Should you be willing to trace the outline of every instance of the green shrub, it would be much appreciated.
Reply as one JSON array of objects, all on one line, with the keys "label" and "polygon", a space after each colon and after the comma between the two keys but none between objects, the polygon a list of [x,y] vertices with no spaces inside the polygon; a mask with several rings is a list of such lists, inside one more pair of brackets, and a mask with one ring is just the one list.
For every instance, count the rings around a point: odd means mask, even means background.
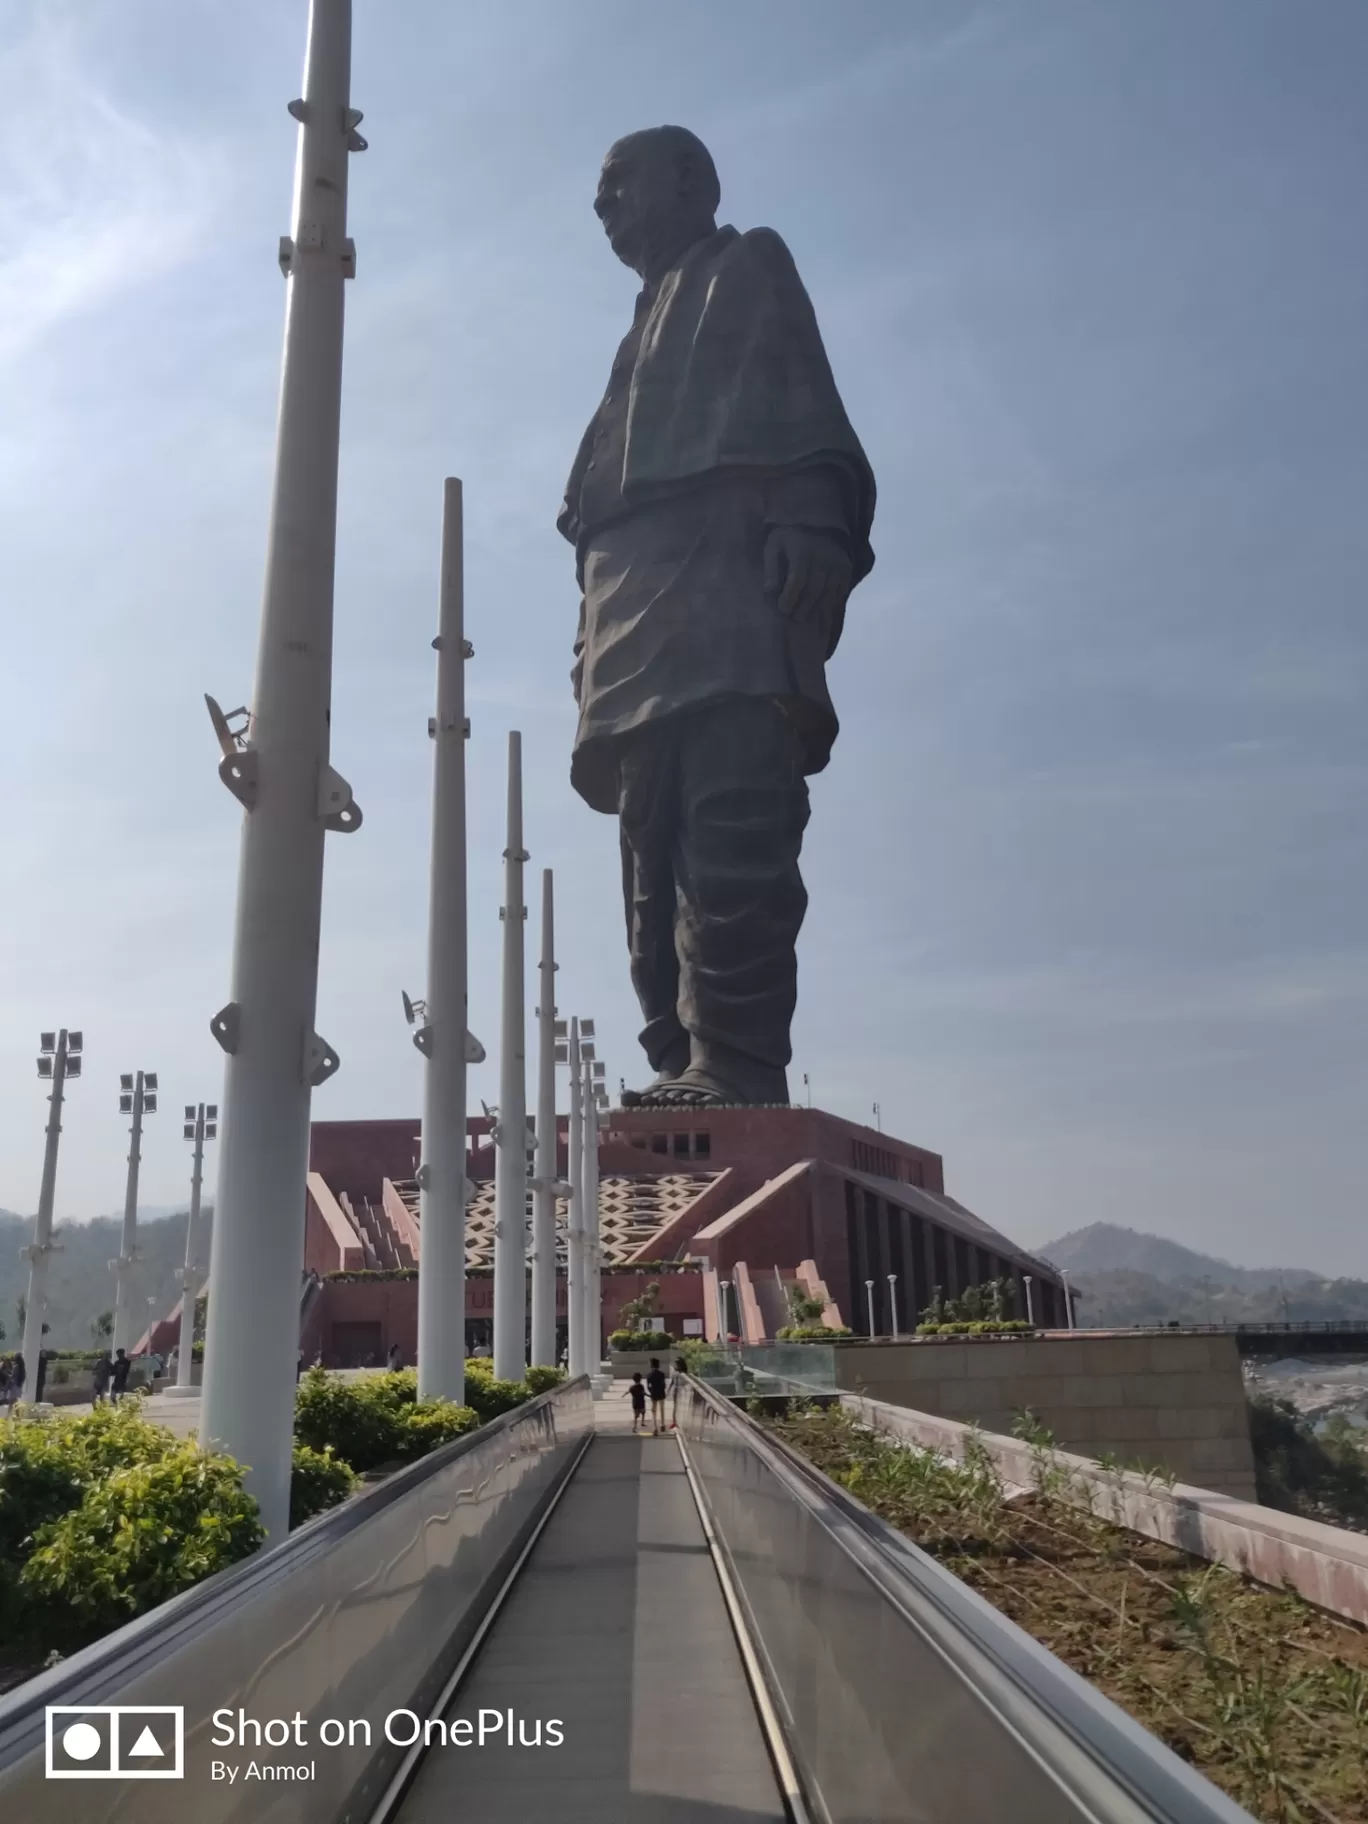
[{"label": "green shrub", "polygon": [[254,1552],[264,1537],[255,1500],[243,1489],[241,1467],[227,1457],[204,1454],[188,1439],[156,1460],[119,1469],[88,1488],[80,1505],[41,1528],[19,1581],[22,1589],[44,1608],[48,1637],[71,1645],[94,1639]]},{"label": "green shrub", "polygon": [[565,1371],[560,1368],[542,1365],[535,1365],[528,1368],[525,1379],[530,1392],[533,1396],[542,1393],[563,1382],[566,1378]]},{"label": "green shrub", "polygon": [[358,1486],[358,1478],[348,1464],[335,1455],[331,1449],[319,1450],[297,1443],[293,1448],[289,1524],[292,1529],[343,1501]]},{"label": "green shrub", "polygon": [[361,1382],[343,1383],[316,1366],[302,1377],[297,1393],[294,1433],[296,1442],[320,1452],[330,1449],[356,1472],[364,1472],[398,1460],[403,1455],[403,1423],[400,1410],[402,1403],[396,1389],[383,1387],[382,1383],[400,1380],[401,1376],[379,1376]]},{"label": "green shrub", "polygon": [[530,1395],[525,1382],[498,1379],[478,1366],[472,1373],[472,1365],[468,1362],[465,1384],[465,1399],[468,1407],[473,1409],[480,1423],[485,1423],[524,1403]]},{"label": "green shrub", "polygon": [[80,1505],[86,1481],[80,1466],[61,1445],[58,1425],[19,1421],[0,1426],[0,1564],[14,1565],[27,1554],[34,1532]]},{"label": "green shrub", "polygon": [[480,1421],[472,1407],[445,1401],[417,1402],[407,1409],[403,1422],[402,1453],[406,1460],[416,1460],[445,1445],[476,1428]]},{"label": "green shrub", "polygon": [[674,1347],[675,1340],[670,1333],[664,1331],[619,1329],[612,1332],[608,1338],[610,1348],[619,1352],[648,1352],[658,1354]]},{"label": "green shrub", "polygon": [[1014,1320],[993,1321],[989,1320],[973,1322],[959,1320],[947,1322],[932,1322],[922,1323],[917,1326],[916,1334],[920,1336],[979,1336],[1033,1333],[1033,1327],[1025,1322]]},{"label": "green shrub", "polygon": [[803,1323],[781,1327],[776,1334],[777,1341],[821,1342],[850,1336],[854,1333],[846,1326],[830,1326],[820,1323]]}]

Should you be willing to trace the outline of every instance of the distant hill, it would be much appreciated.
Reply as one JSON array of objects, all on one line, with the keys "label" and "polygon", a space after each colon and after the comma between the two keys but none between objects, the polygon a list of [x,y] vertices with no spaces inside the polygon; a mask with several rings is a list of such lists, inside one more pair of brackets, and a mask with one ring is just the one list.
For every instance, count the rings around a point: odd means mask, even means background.
[{"label": "distant hill", "polygon": [[1170,1322],[1332,1321],[1349,1318],[1368,1319],[1368,1281],[1349,1278],[1328,1280],[1303,1268],[1249,1269],[1193,1250],[1164,1238],[1099,1222],[1045,1244],[1038,1252],[1068,1273],[1079,1294],[1080,1319],[1087,1324],[1118,1325]]},{"label": "distant hill", "polygon": [[[91,1324],[100,1313],[113,1309],[116,1285],[108,1263],[119,1255],[121,1218],[107,1217],[83,1223],[58,1223],[53,1237],[62,1249],[51,1257],[48,1279],[48,1344],[52,1347],[86,1348],[91,1342]],[[166,1216],[139,1219],[139,1245],[144,1254],[133,1280],[136,1336],[146,1328],[148,1293],[156,1297],[156,1315],[163,1315],[180,1297],[174,1271],[183,1264],[187,1211]],[[0,1210],[0,1324],[5,1332],[0,1347],[6,1350],[19,1346],[18,1300],[28,1292],[29,1264],[19,1252],[32,1241],[33,1219]],[[201,1266],[207,1263],[211,1213],[205,1212]]]},{"label": "distant hill", "polygon": [[1162,1237],[1106,1223],[1095,1223],[1046,1244],[1038,1252],[1071,1274],[1127,1269],[1166,1282],[1210,1278],[1216,1284],[1254,1289],[1319,1281],[1320,1276],[1303,1268],[1249,1269],[1191,1249]]}]

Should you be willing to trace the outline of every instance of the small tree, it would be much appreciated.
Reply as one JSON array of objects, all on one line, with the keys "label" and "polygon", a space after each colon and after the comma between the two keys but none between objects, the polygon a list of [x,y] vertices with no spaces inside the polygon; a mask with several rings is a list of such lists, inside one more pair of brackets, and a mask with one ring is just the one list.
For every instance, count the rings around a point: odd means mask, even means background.
[{"label": "small tree", "polygon": [[112,1337],[114,1326],[114,1313],[107,1310],[98,1315],[90,1324],[90,1332],[97,1349],[104,1349]]},{"label": "small tree", "polygon": [[786,1286],[786,1295],[794,1326],[818,1325],[822,1322],[825,1309],[825,1301],[806,1292],[801,1283],[795,1280]]},{"label": "small tree", "polygon": [[655,1314],[660,1291],[660,1281],[651,1281],[637,1298],[626,1302],[621,1308],[620,1318],[623,1328],[634,1331],[646,1330],[651,1327],[648,1320]]}]

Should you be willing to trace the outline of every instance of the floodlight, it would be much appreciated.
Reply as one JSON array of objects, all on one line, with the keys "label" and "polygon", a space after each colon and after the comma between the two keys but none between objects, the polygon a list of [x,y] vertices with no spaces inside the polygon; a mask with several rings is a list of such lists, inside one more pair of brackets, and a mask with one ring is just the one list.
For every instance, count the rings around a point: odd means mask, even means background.
[{"label": "floodlight", "polygon": [[122,1073],[120,1077],[120,1087],[121,1091],[131,1094],[134,1088],[134,1076],[130,1073]]},{"label": "floodlight", "polygon": [[557,1019],[553,1023],[553,1035],[555,1039],[566,1039],[568,1036],[568,1024],[565,1020]]},{"label": "floodlight", "polygon": [[56,1034],[52,1032],[41,1032],[40,1037],[40,1050],[46,1054],[54,1053],[56,1047]]},{"label": "floodlight", "polygon": [[554,1046],[554,1059],[556,1063],[563,1064],[568,1063],[569,1056],[568,1049],[568,1044],[559,1043]]},{"label": "floodlight", "polygon": [[120,1112],[128,1114],[132,1112],[133,1102],[133,1098],[131,1094],[121,1094],[119,1101]]},{"label": "floodlight", "polygon": [[581,1045],[580,1054],[582,1062],[593,1062],[595,1055],[595,1046],[591,1043]]},{"label": "floodlight", "polygon": [[416,1017],[415,1006],[410,996],[405,991],[401,991],[402,999],[406,1021],[410,1025],[415,1024]]},{"label": "floodlight", "polygon": [[184,1120],[188,1123],[193,1123],[196,1118],[196,1110],[195,1105],[185,1105],[184,1110]]},{"label": "floodlight", "polygon": [[217,1131],[217,1123],[211,1123],[206,1125],[205,1134],[206,1139],[215,1139]]},{"label": "floodlight", "polygon": [[213,1104],[207,1106],[205,1112],[207,1121],[216,1121],[218,1117],[218,1106]]},{"label": "floodlight", "polygon": [[188,1124],[184,1126],[183,1136],[185,1140],[193,1140],[195,1136],[195,1128],[193,1124]]},{"label": "floodlight", "polygon": [[43,1055],[37,1060],[38,1074],[40,1078],[49,1079],[53,1078],[53,1058],[48,1055]]},{"label": "floodlight", "polygon": [[145,1073],[144,1080],[144,1086],[146,1090],[151,1092],[156,1093],[158,1089],[158,1076],[156,1072]]},{"label": "floodlight", "polygon": [[149,1113],[157,1112],[157,1096],[153,1094],[151,1095],[145,1095],[143,1104],[144,1112]]},{"label": "floodlight", "polygon": [[68,1055],[81,1053],[83,1049],[83,1033],[79,1031],[73,1031],[68,1033]]},{"label": "floodlight", "polygon": [[590,1018],[581,1020],[580,1027],[581,1037],[592,1040],[595,1036],[595,1024],[594,1019]]},{"label": "floodlight", "polygon": [[65,1073],[68,1078],[80,1077],[81,1071],[81,1058],[79,1054],[77,1056],[68,1058]]},{"label": "floodlight", "polygon": [[606,1074],[606,1065],[602,1062],[593,1062],[591,1074],[594,1079],[603,1079]]}]

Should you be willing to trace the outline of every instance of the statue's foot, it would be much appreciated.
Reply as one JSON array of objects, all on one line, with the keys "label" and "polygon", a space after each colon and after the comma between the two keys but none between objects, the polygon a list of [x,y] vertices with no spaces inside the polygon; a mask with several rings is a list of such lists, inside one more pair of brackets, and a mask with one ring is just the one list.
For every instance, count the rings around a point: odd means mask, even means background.
[{"label": "statue's foot", "polygon": [[689,1044],[686,1040],[668,1052],[661,1061],[655,1077],[650,1084],[641,1090],[632,1090],[624,1087],[621,1094],[621,1105],[625,1108],[631,1108],[655,1105],[651,1099],[662,1088],[678,1079],[688,1068],[690,1060]]},{"label": "statue's foot", "polygon": [[641,1106],[667,1109],[770,1105],[788,1105],[786,1074],[759,1067],[749,1072],[722,1072],[712,1062],[695,1062],[672,1081],[653,1086]]}]

